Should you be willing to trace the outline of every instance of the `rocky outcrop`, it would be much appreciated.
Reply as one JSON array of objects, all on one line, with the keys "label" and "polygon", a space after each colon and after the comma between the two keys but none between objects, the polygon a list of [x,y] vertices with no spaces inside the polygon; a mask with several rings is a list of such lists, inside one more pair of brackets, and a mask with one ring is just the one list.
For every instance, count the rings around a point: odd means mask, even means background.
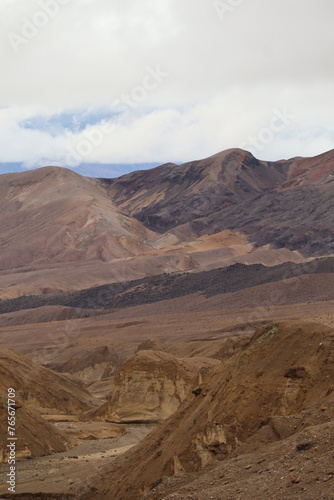
[{"label": "rocky outcrop", "polygon": [[107,402],[98,409],[90,413],[90,417],[103,419],[114,422],[128,423],[133,422],[156,422],[164,420],[176,411],[182,402],[190,395],[193,390],[201,384],[203,370],[221,364],[217,360],[201,358],[178,359],[171,355],[164,352],[148,350],[143,350],[138,352],[123,363],[114,375],[112,390]]}]

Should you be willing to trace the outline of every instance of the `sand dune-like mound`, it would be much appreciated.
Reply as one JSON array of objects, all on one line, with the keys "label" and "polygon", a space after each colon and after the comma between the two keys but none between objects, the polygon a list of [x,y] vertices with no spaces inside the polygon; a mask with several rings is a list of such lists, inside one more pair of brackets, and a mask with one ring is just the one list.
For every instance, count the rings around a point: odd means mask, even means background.
[{"label": "sand dune-like mound", "polygon": [[84,389],[79,385],[61,375],[51,371],[34,363],[24,356],[13,351],[7,350],[0,350],[0,390],[5,391],[10,387],[15,389],[18,397],[27,405],[39,408],[52,408],[67,413],[78,413],[89,410],[92,406],[92,396]]},{"label": "sand dune-like mound", "polygon": [[203,370],[217,365],[220,361],[203,358],[179,359],[169,354],[163,352],[147,350],[141,350],[124,362],[113,376],[112,389],[108,402],[89,414],[94,418],[101,418],[109,421],[126,423],[133,422],[155,422],[164,420],[175,412],[185,398],[201,383]]},{"label": "sand dune-like mound", "polygon": [[271,442],[286,438],[305,427],[315,424],[313,416],[320,412],[327,421],[334,418],[334,405],[332,381],[334,376],[334,360],[333,356],[334,330],[320,324],[292,323],[271,324],[259,329],[248,346],[220,366],[207,374],[202,383],[202,393],[185,402],[177,412],[148,436],[137,449],[125,455],[123,460],[111,473],[106,469],[103,476],[97,480],[100,484],[96,498],[112,499],[141,498],[153,484],[161,481],[162,477],[200,470],[204,467],[226,459],[233,454],[242,453],[259,448]]},{"label": "sand dune-like mound", "polygon": [[[15,399],[15,438],[15,456],[17,460],[47,455],[58,452],[65,451],[71,444],[71,440],[55,427],[43,418],[32,408],[27,406],[19,399]],[[0,462],[6,462],[10,456],[10,449],[8,445],[11,441],[8,432],[8,406],[7,391],[0,389]]]}]

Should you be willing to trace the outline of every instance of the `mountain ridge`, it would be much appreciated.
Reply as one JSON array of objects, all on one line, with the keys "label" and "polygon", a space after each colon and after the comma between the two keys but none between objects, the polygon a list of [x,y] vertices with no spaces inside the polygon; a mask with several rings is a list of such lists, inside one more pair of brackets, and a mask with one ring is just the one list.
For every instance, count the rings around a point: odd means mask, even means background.
[{"label": "mountain ridge", "polygon": [[[20,173],[0,175],[0,272],[3,277],[3,290],[0,296],[4,298],[41,293],[52,293],[89,287],[108,282],[125,281],[166,272],[197,271],[230,265],[236,262],[266,263],[272,265],[289,260],[299,262],[305,258],[332,255],[334,246],[334,209],[332,201],[334,194],[334,150],[312,158],[295,158],[273,162],[258,160],[249,152],[238,149],[229,149],[206,158],[179,165],[169,163],[147,170],[132,172],[115,179],[93,178],[84,177],[68,169],[50,166]],[[48,271],[52,272],[54,286],[50,286]],[[29,273],[29,284],[23,273]]]}]

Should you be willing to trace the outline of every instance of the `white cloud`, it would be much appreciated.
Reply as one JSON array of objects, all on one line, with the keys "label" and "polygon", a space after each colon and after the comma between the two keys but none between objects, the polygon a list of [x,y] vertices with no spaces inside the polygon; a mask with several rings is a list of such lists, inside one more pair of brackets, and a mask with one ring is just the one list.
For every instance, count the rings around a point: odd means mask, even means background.
[{"label": "white cloud", "polygon": [[[334,65],[332,59],[334,36],[332,25],[334,6],[332,0],[283,0],[276,2],[265,0],[243,1],[220,19],[211,0],[153,0],[112,2],[105,0],[2,0],[0,5],[1,27],[0,57],[2,62],[0,91],[0,144],[2,161],[23,161],[40,165],[44,162],[65,162],[69,151],[94,131],[94,125],[87,125],[86,135],[66,126],[56,134],[47,129],[31,129],[22,127],[22,119],[95,109],[109,116],[115,128],[84,156],[84,161],[108,162],[183,161],[206,156],[226,148],[236,147],[268,126],[274,109],[286,109],[296,116],[294,120],[267,144],[262,144],[257,156],[269,159],[319,153],[334,146],[333,90]],[[149,66],[168,73],[155,88],[147,91],[143,99],[130,106],[127,116],[115,116],[115,100],[124,101],[124,95],[139,95]],[[13,48],[13,33],[21,37],[30,32],[30,38]],[[47,15],[47,5],[55,14]],[[96,123],[96,134],[102,128]]]}]

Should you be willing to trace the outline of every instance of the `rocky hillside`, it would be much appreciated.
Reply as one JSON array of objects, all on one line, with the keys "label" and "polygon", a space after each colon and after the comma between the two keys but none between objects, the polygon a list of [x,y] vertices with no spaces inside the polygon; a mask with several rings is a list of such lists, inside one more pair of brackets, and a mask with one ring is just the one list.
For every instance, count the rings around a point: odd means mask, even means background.
[{"label": "rocky hillside", "polygon": [[94,498],[115,500],[140,498],[165,477],[197,471],[198,478],[202,469],[234,456],[259,450],[265,445],[285,439],[311,426],[332,421],[334,417],[334,405],[332,381],[334,376],[334,363],[333,352],[334,330],[322,325],[293,322],[270,324],[257,330],[247,346],[203,378],[201,393],[191,395],[174,415],[156,429],[135,449],[127,453],[121,462],[111,470],[106,468],[96,482],[99,486]]},{"label": "rocky hillside", "polygon": [[239,149],[223,151],[206,159],[191,162],[181,165],[168,164],[146,171],[133,172],[115,180],[105,181],[110,195],[116,204],[123,210],[142,221],[147,227],[163,232],[177,226],[211,214],[259,195],[282,184],[287,177],[289,162],[268,163],[255,159],[252,154]]},{"label": "rocky hillside", "polygon": [[116,205],[129,214],[137,218],[152,230],[164,233],[178,227],[179,232],[191,232],[198,236],[227,229],[243,231],[259,246],[270,243],[293,250],[297,249],[306,255],[324,255],[332,252],[334,239],[333,217],[334,171],[334,150],[312,158],[298,158],[273,162],[259,161],[250,153],[234,148],[205,159],[180,165],[167,164],[148,171],[135,172],[105,183]]}]

